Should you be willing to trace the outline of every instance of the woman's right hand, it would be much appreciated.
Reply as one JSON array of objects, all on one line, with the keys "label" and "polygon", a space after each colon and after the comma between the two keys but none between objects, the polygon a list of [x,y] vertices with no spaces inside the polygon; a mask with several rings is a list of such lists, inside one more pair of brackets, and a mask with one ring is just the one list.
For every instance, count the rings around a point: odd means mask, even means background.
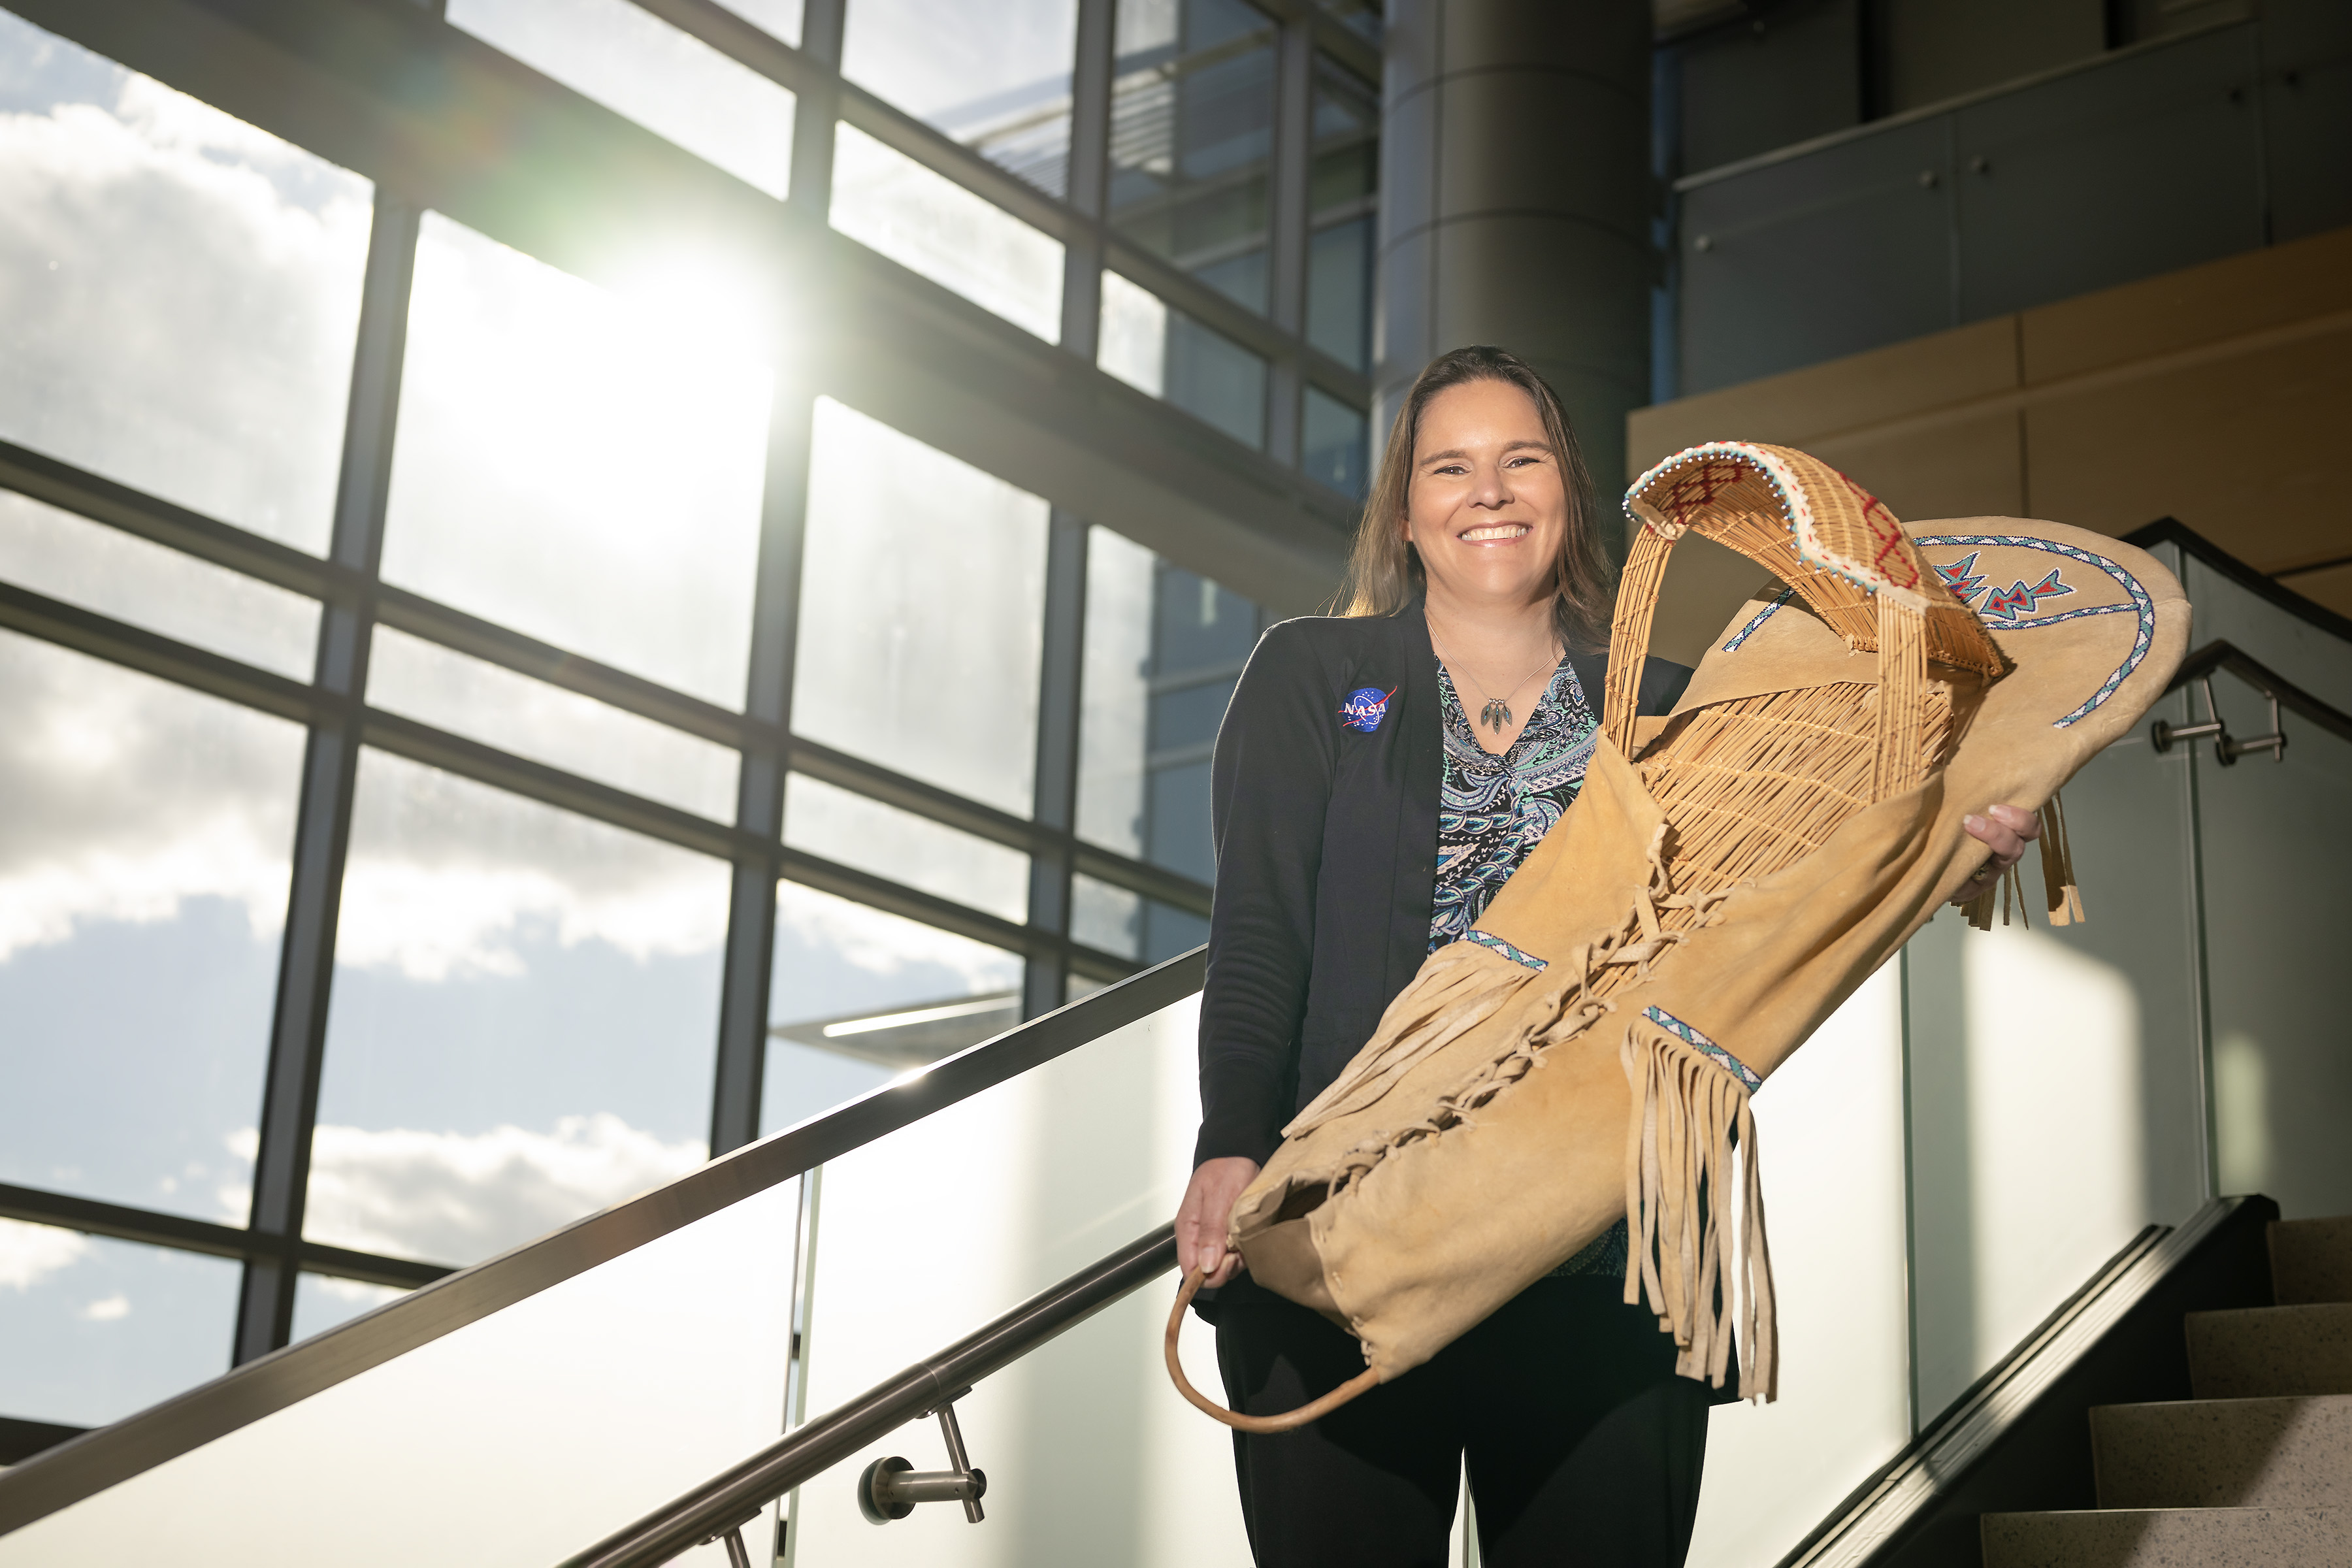
[{"label": "woman's right hand", "polygon": [[1241,1256],[1226,1247],[1230,1215],[1238,1197],[1257,1176],[1261,1168],[1256,1162],[1238,1156],[1212,1159],[1195,1168],[1174,1222],[1181,1272],[1199,1268],[1206,1276],[1204,1285],[1212,1288],[1226,1284],[1244,1267]]}]

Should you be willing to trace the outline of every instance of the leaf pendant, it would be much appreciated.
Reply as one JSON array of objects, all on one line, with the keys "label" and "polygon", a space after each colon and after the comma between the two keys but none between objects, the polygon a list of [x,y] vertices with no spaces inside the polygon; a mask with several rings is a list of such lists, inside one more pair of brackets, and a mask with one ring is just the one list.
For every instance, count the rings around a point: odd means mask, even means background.
[{"label": "leaf pendant", "polygon": [[1490,699],[1481,710],[1481,721],[1490,728],[1499,732],[1510,724],[1513,716],[1509,708],[1501,699]]}]

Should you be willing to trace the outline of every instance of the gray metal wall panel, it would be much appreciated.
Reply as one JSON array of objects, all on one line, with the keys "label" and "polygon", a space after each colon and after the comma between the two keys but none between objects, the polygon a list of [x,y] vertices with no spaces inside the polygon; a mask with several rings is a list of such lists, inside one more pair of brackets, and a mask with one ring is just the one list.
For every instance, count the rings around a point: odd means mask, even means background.
[{"label": "gray metal wall panel", "polygon": [[1808,0],[1779,7],[1751,24],[1716,31],[1679,47],[1681,154],[1673,174],[1697,173],[1858,124],[1862,117],[1862,65],[1859,0]]},{"label": "gray metal wall panel", "polygon": [[2268,0],[2263,22],[2264,133],[2273,243],[2294,239],[2352,223],[2352,6],[2344,0]]},{"label": "gray metal wall panel", "polygon": [[1682,394],[1695,394],[1950,327],[1952,317],[1950,173],[1943,121],[1907,125],[1690,191],[1682,198]]},{"label": "gray metal wall panel", "polygon": [[2239,26],[1969,107],[1954,116],[1959,163],[1960,319],[1978,320],[2170,271],[2263,245],[2255,28]]},{"label": "gray metal wall panel", "polygon": [[1937,103],[2095,56],[2107,45],[2104,0],[1872,0],[1883,96],[1880,111],[1895,114]]}]

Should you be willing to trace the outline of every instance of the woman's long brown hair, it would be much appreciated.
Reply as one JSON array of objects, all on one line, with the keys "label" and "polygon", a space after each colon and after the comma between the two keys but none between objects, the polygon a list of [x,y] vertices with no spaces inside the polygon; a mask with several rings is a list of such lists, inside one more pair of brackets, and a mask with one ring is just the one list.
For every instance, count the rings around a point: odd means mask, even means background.
[{"label": "woman's long brown hair", "polygon": [[1485,380],[1512,384],[1526,393],[1536,405],[1560,472],[1569,509],[1554,570],[1554,625],[1565,647],[1591,647],[1604,644],[1612,607],[1613,569],[1595,531],[1589,473],[1558,395],[1532,367],[1504,349],[1481,345],[1454,349],[1430,363],[1415,380],[1396,416],[1353,544],[1348,577],[1338,601],[1346,616],[1393,615],[1426,588],[1423,563],[1403,534],[1419,423],[1430,401],[1451,387]]}]

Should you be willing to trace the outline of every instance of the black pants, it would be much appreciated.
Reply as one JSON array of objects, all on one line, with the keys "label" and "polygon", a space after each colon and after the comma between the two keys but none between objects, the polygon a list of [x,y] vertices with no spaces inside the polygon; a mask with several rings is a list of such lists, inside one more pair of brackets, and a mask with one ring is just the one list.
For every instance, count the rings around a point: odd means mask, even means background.
[{"label": "black pants", "polygon": [[[1674,1568],[1685,1562],[1696,1510],[1711,1390],[1673,1374],[1674,1346],[1647,1309],[1624,1306],[1616,1277],[1544,1279],[1427,1363],[1294,1433],[1234,1437],[1243,1511],[1259,1568],[1444,1568],[1465,1458],[1477,1517],[1483,1568],[1606,1565],[1610,1568]],[[1231,1407],[1254,1415],[1287,1411],[1326,1392],[1363,1368],[1358,1342],[1320,1316],[1244,1280],[1221,1292],[1213,1308],[1220,1365]]]}]

